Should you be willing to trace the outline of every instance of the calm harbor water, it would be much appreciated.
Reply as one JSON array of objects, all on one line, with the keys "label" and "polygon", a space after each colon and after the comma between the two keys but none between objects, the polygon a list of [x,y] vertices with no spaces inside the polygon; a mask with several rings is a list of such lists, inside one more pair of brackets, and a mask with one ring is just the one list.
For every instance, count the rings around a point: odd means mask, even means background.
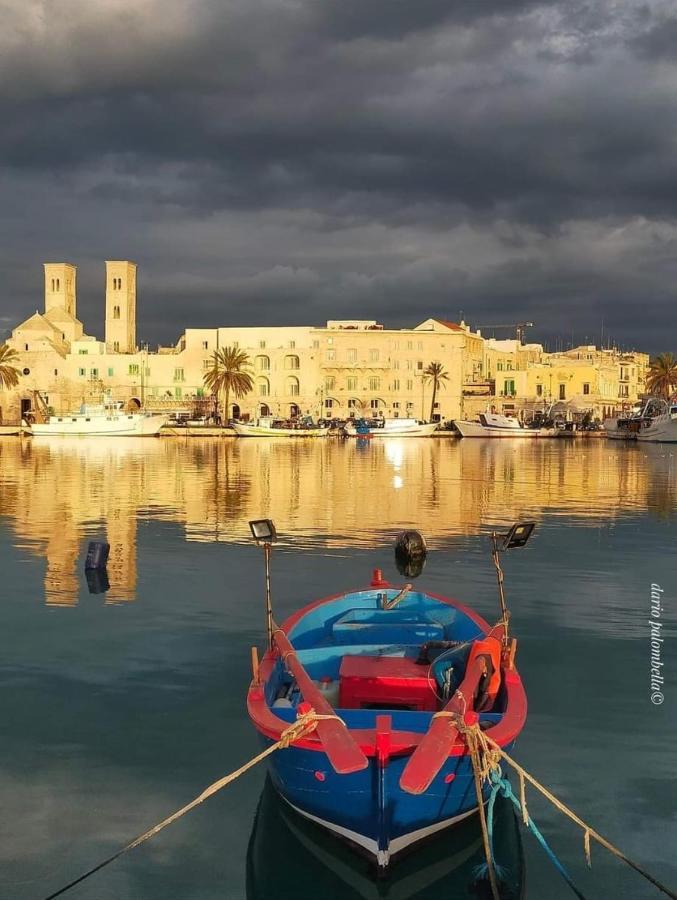
[{"label": "calm harbor water", "polygon": [[[280,443],[238,440],[1,440],[0,445],[0,622],[2,650],[0,773],[0,897],[38,900],[197,794],[203,787],[252,756],[259,749],[244,707],[251,644],[262,646],[262,554],[248,542],[248,519],[274,517],[282,540],[273,557],[273,590],[278,620],[309,599],[367,583],[374,565],[396,584],[392,539],[402,527],[419,527],[432,548],[420,586],[457,597],[492,618],[497,607],[486,532],[520,518],[535,518],[539,527],[530,547],[504,558],[520,670],[530,699],[529,720],[514,755],[588,821],[674,889],[677,884],[677,793],[674,780],[677,758],[677,451],[666,446],[627,446],[599,441],[498,442],[438,440]],[[461,850],[443,844],[388,885],[373,885],[357,864],[311,836],[287,832],[273,801],[264,793],[255,838],[250,840],[266,775],[262,767],[71,893],[70,897],[126,900],[271,900],[288,896],[280,866],[298,873],[294,897],[436,898],[453,896],[439,888],[447,857]],[[588,897],[642,900],[660,895],[594,844],[592,871],[586,871],[580,832],[534,794],[529,809]],[[664,588],[662,622],[665,702],[655,706],[649,697],[651,584]],[[572,897],[528,835],[524,836],[527,898]],[[87,542],[98,537],[111,543],[108,593],[90,594],[83,570]],[[279,847],[262,852],[276,834]]]}]

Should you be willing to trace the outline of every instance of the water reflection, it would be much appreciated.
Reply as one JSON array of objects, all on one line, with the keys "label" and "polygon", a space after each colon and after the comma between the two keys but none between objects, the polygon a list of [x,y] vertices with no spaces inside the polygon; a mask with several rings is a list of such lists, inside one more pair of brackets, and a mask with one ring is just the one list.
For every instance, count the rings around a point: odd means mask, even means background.
[{"label": "water reflection", "polygon": [[490,524],[503,524],[520,517],[567,516],[589,525],[646,510],[660,517],[672,516],[677,498],[674,454],[668,447],[630,447],[598,441],[502,442],[437,440],[372,441],[364,448],[353,442],[276,442],[232,440],[63,439],[6,440],[0,441],[0,514],[13,531],[16,545],[46,560],[45,601],[53,605],[76,604],[82,575],[83,541],[96,537],[110,541],[108,603],[134,600],[136,585],[136,545],[138,524],[148,519],[180,523],[188,541],[248,541],[247,519],[271,515],[282,535],[293,535],[295,544],[334,548],[374,545],[399,528],[420,528],[433,546],[453,536],[471,534]]},{"label": "water reflection", "polygon": [[[451,900],[491,898],[487,882],[477,883],[476,868],[485,860],[479,821],[474,818],[422,845],[417,852],[394,864],[387,878],[378,881],[369,862],[322,829],[296,813],[279,798],[268,779],[259,803],[247,853],[247,900],[312,900],[319,896],[326,900],[344,900],[349,897],[362,899],[415,900],[436,896]],[[495,853],[504,879],[502,896],[507,900],[517,900],[524,895],[524,867],[519,829],[510,802],[499,798],[495,808]]]}]

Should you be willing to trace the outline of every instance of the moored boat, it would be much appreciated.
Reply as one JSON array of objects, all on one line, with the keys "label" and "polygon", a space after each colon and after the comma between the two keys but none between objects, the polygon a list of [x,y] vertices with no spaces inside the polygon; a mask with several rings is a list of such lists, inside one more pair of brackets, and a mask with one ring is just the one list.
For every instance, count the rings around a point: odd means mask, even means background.
[{"label": "moored boat", "polygon": [[479,414],[478,421],[454,420],[454,426],[463,437],[516,438],[525,438],[532,439],[557,437],[558,431],[553,427],[529,427],[516,418],[489,412]]},{"label": "moored boat", "polygon": [[380,418],[376,419],[366,419],[348,420],[343,429],[348,436],[363,437],[430,437],[439,425],[435,422],[430,423],[413,419],[403,419],[397,418],[389,419]]},{"label": "moored boat", "polygon": [[232,422],[232,428],[239,437],[253,437],[276,438],[288,437],[295,438],[306,437],[319,438],[328,436],[329,429],[313,424],[311,420],[294,421],[279,419],[270,416],[259,418],[247,423],[236,421]]},{"label": "moored boat", "polygon": [[614,439],[635,440],[643,442],[650,442],[673,443],[677,442],[677,401],[669,402],[660,398],[650,398],[643,407],[636,408],[630,416],[608,419],[604,423],[604,428],[609,438]]},{"label": "moored boat", "polygon": [[49,416],[45,423],[32,423],[27,431],[35,436],[97,436],[106,437],[127,436],[142,437],[157,436],[167,419],[161,415],[153,415],[142,412],[127,411],[121,402],[111,402],[95,406],[83,405],[78,413]]},{"label": "moored boat", "polygon": [[[362,590],[343,592],[309,604],[275,627],[268,597],[269,648],[255,669],[247,700],[249,715],[265,746],[277,741],[297,718],[313,712],[321,716],[314,730],[271,756],[269,763],[272,782],[285,801],[302,815],[368,854],[383,869],[395,856],[420,841],[470,817],[479,809],[472,764],[462,729],[475,723],[502,748],[511,748],[526,720],[526,695],[514,662],[515,643],[507,637],[508,617],[501,590],[502,616],[493,627],[473,610],[454,600],[407,586],[400,590],[382,581],[377,569],[370,585]],[[500,550],[524,545],[534,527],[531,522],[511,528]],[[256,532],[261,522],[251,523],[255,536],[263,542],[269,560],[270,543]],[[499,573],[497,538],[494,534],[494,559]]]}]

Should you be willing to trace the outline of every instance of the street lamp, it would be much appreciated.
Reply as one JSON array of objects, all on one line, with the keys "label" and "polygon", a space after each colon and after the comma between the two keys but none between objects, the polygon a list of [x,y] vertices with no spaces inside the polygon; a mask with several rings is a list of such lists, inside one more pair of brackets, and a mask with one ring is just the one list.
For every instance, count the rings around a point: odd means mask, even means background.
[{"label": "street lamp", "polygon": [[265,562],[265,597],[268,646],[272,650],[273,638],[273,617],[271,599],[270,572],[270,557],[272,546],[277,540],[277,534],[275,526],[271,519],[251,520],[249,526],[253,537],[257,545],[263,547]]}]

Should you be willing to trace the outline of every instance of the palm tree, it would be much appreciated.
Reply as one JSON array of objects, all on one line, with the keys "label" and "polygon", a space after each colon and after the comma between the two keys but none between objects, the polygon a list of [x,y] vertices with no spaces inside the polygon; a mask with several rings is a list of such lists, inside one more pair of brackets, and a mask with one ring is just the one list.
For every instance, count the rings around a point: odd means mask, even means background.
[{"label": "palm tree", "polygon": [[5,343],[0,344],[0,388],[11,388],[16,386],[19,381],[19,370],[15,364],[18,360],[18,354]]},{"label": "palm tree", "polygon": [[423,376],[426,381],[432,381],[433,388],[431,404],[431,408],[429,420],[432,422],[434,413],[436,398],[438,390],[444,387],[444,383],[450,378],[445,370],[442,363],[438,362],[430,362],[424,371]]},{"label": "palm tree", "polygon": [[677,386],[677,361],[672,353],[662,353],[651,360],[649,371],[647,377],[647,388],[651,393],[668,399]]},{"label": "palm tree", "polygon": [[231,391],[238,400],[253,389],[253,379],[250,373],[244,369],[249,365],[249,358],[246,352],[242,351],[235,347],[227,346],[219,350],[215,350],[212,357],[211,366],[205,373],[203,378],[205,386],[218,398],[222,390],[225,395],[225,417],[227,422],[229,414],[229,400]]}]

